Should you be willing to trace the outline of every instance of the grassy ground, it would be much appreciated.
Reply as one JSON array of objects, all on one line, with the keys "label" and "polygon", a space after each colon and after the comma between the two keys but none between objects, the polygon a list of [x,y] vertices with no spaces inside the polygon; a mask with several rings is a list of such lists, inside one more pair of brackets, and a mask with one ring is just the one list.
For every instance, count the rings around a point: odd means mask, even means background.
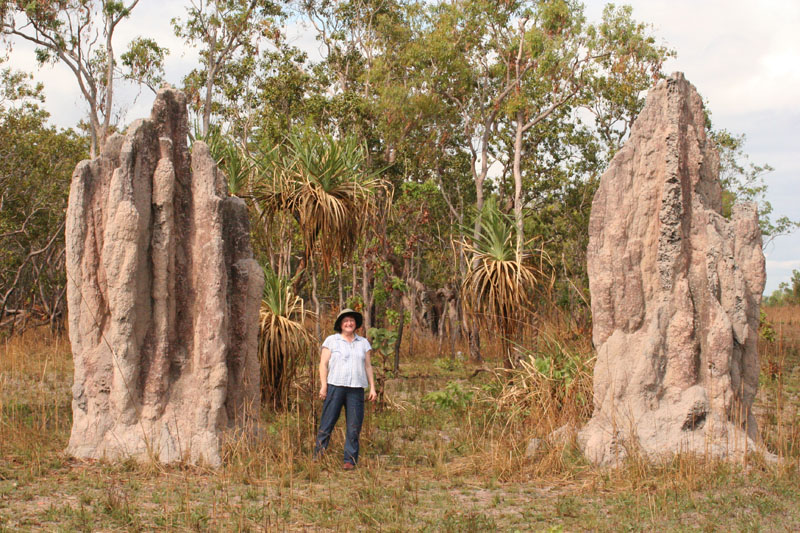
[{"label": "grassy ground", "polygon": [[601,470],[586,463],[568,435],[563,441],[542,442],[532,455],[525,452],[531,437],[542,438],[561,425],[578,425],[590,413],[590,347],[586,334],[564,320],[546,323],[535,352],[537,363],[507,376],[491,371],[497,360],[483,368],[437,356],[438,346],[432,341],[414,339],[413,358],[405,357],[400,376],[387,379],[385,404],[369,407],[362,436],[362,460],[356,472],[341,471],[342,430],[337,428],[328,456],[318,463],[309,459],[318,405],[303,400],[311,393],[298,386],[289,412],[263,414],[263,431],[259,437],[227,443],[225,466],[216,471],[190,467],[76,461],[63,455],[70,428],[71,361],[66,340],[36,331],[0,344],[0,531],[37,530],[76,531],[224,530],[539,531],[721,531],[800,531],[800,483],[797,470],[800,439],[800,307],[767,309],[775,339],[762,341],[762,384],[756,409],[766,443],[784,460],[774,465],[752,456],[746,465],[710,462],[682,456],[656,466],[633,459],[621,468]]}]

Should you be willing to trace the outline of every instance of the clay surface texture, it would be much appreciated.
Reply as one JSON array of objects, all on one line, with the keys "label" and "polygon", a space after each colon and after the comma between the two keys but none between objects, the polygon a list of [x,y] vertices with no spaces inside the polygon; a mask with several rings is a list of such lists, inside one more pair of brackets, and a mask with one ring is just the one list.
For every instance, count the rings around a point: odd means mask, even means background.
[{"label": "clay surface texture", "polygon": [[190,153],[187,145],[188,121],[184,94],[165,88],[157,96],[150,119],[133,122],[126,134],[110,136],[99,158],[79,163],[72,177],[66,224],[66,249],[69,332],[75,367],[72,407],[73,425],[67,453],[80,458],[125,458],[220,465],[223,436],[247,427],[254,419],[260,399],[257,347],[257,321],[264,276],[251,251],[247,211],[243,200],[227,195],[227,184],[203,142],[195,142]]},{"label": "clay surface texture", "polygon": [[717,457],[736,457],[759,448],[757,428],[751,408],[758,386],[757,338],[761,297],[765,282],[765,263],[756,207],[752,205],[735,206],[729,219],[723,216],[718,153],[705,132],[705,118],[701,97],[679,72],[653,87],[624,147],[616,155],[601,180],[593,202],[589,230],[588,266],[593,318],[593,342],[598,354],[594,374],[594,415],[578,436],[586,456],[598,464],[611,464],[634,452],[653,458],[682,451]]}]

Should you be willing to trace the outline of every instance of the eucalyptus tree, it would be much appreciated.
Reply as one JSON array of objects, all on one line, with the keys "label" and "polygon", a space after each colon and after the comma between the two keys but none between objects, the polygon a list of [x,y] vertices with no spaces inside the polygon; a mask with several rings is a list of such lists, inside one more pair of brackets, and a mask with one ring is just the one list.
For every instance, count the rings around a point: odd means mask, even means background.
[{"label": "eucalyptus tree", "polygon": [[496,140],[499,157],[513,178],[513,205],[518,247],[523,241],[524,235],[535,236],[548,243],[561,288],[565,288],[570,302],[585,301],[585,252],[589,209],[599,174],[627,136],[634,120],[644,104],[643,94],[661,75],[661,64],[672,52],[654,41],[647,25],[632,20],[630,8],[607,6],[598,25],[586,25],[580,6],[555,0],[538,4],[538,11],[529,11],[530,19],[520,18],[516,37],[510,34],[502,69],[516,72],[524,65],[532,65],[529,75],[520,79],[500,118]]},{"label": "eucalyptus tree", "polygon": [[[661,65],[668,52],[647,35],[647,27],[630,20],[630,10],[607,8],[601,26],[586,25],[581,3],[571,0],[521,0],[499,3],[482,0],[449,0],[433,5],[428,48],[431,52],[429,76],[436,91],[460,112],[467,137],[478,212],[482,209],[485,193],[485,183],[493,165],[510,172],[514,181],[514,210],[518,247],[523,241],[523,158],[527,135],[556,111],[567,106],[593,106],[609,138],[616,121],[634,116],[641,104],[638,96],[659,74]],[[478,215],[473,225],[473,238],[479,234],[481,219]],[[514,139],[510,146],[500,138],[508,134]],[[575,116],[561,115],[564,121],[576,121]]]},{"label": "eucalyptus tree", "polygon": [[[339,136],[357,135],[365,146],[365,166],[374,171],[383,170],[382,175],[399,191],[398,186],[408,179],[425,180],[418,157],[425,149],[425,145],[417,135],[430,113],[422,107],[422,100],[428,95],[419,89],[420,77],[413,75],[414,63],[420,61],[410,52],[415,42],[414,22],[422,3],[391,0],[349,0],[342,2],[323,0],[305,0],[301,5],[309,23],[317,30],[322,59],[314,68],[322,98],[318,120],[333,127]],[[393,275],[403,277],[401,262],[386,241],[398,235],[389,235],[387,225],[368,226],[361,236],[357,254],[345,260],[352,269],[352,296],[358,295],[356,270],[360,270],[361,297],[369,326],[376,317],[371,312],[376,279],[382,277],[386,259],[392,265]],[[337,264],[338,279],[341,285],[343,265]]]},{"label": "eucalyptus tree", "polygon": [[765,249],[777,236],[789,234],[800,228],[800,221],[785,216],[772,220],[772,204],[766,198],[767,187],[766,176],[774,169],[768,164],[753,164],[743,149],[746,139],[745,135],[736,135],[726,130],[711,130],[710,136],[719,151],[720,159],[720,179],[723,190],[723,215],[731,217],[733,204],[743,202],[752,202],[757,204],[758,208],[759,221]]},{"label": "eucalyptus tree", "polygon": [[123,73],[117,66],[114,45],[114,35],[120,23],[129,16],[140,0],[121,1],[117,0],[62,0],[55,2],[30,2],[22,0],[0,0],[0,15],[3,35],[9,44],[18,38],[36,45],[36,58],[40,64],[62,63],[71,71],[89,108],[88,119],[91,136],[91,156],[98,154],[114,125],[114,80],[122,77],[154,85],[161,79],[165,49],[161,48],[151,39],[137,38],[130,43],[123,62],[127,70]]},{"label": "eucalyptus tree", "polygon": [[[647,26],[632,20],[630,8],[605,7],[602,22],[597,26],[586,26],[580,8],[562,1],[554,1],[535,14],[529,30],[523,29],[524,20],[520,22],[520,36],[512,66],[516,72],[526,60],[532,63],[530,75],[519,81],[513,98],[508,101],[506,128],[513,140],[514,213],[519,245],[523,237],[523,189],[529,191],[536,188],[536,173],[528,173],[534,180],[528,179],[523,187],[523,153],[531,155],[531,165],[539,165],[537,159],[543,152],[537,148],[544,144],[550,160],[551,173],[574,172],[579,169],[566,167],[564,159],[558,160],[559,145],[578,143],[576,153],[585,162],[594,157],[599,162],[605,162],[619,147],[644,102],[639,95],[661,76],[661,65],[670,52],[647,34]],[[576,109],[587,109],[594,112],[591,125],[584,125]],[[543,128],[536,128],[560,107],[562,114]],[[593,136],[581,135],[581,130],[594,132]],[[523,38],[532,44],[523,46]]]},{"label": "eucalyptus tree", "polygon": [[278,24],[282,12],[278,4],[270,0],[190,0],[185,19],[173,19],[172,23],[176,35],[189,43],[200,47],[200,60],[202,65],[185,77],[184,84],[190,101],[201,116],[200,135],[208,135],[212,115],[215,111],[214,100],[221,74],[232,65],[249,65],[258,54],[258,45],[261,38],[281,33]]},{"label": "eucalyptus tree", "polygon": [[[483,0],[443,0],[429,6],[419,39],[428,56],[420,71],[427,91],[459,118],[449,130],[461,133],[463,155],[467,157],[474,201],[464,203],[459,207],[473,213],[471,243],[480,241],[485,199],[495,194],[508,201],[497,208],[514,213],[515,245],[519,253],[525,255],[525,221],[538,191],[542,197],[556,198],[570,182],[591,183],[597,164],[587,171],[579,165],[580,156],[586,154],[596,161],[605,145],[594,137],[593,124],[583,124],[577,109],[594,107],[596,122],[606,128],[607,138],[619,119],[636,115],[641,105],[638,95],[659,75],[661,63],[668,52],[647,35],[648,27],[631,21],[629,10],[608,9],[600,26],[586,25],[581,4],[572,0],[515,0],[500,3]],[[473,244],[462,249],[470,252],[463,275],[474,273],[482,262]],[[477,342],[471,341],[471,355],[478,357]],[[579,207],[588,213],[589,201]],[[636,99],[622,97],[636,93]],[[610,103],[597,104],[606,98]]]}]

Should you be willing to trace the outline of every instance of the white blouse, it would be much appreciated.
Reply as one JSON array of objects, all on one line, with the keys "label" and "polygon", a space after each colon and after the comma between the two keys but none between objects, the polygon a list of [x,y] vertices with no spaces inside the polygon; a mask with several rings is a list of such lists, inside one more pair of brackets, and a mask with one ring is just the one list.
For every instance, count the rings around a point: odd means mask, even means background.
[{"label": "white blouse", "polygon": [[367,352],[371,351],[371,345],[366,338],[356,335],[352,342],[348,342],[342,335],[337,333],[326,338],[321,347],[329,349],[331,353],[327,383],[338,386],[368,388],[365,360]]}]

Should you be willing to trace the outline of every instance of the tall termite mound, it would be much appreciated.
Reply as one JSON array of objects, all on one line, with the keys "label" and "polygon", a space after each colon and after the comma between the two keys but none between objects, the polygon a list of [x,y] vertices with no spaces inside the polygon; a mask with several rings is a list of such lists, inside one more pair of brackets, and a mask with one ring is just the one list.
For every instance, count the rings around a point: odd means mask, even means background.
[{"label": "tall termite mound", "polygon": [[594,374],[594,416],[578,436],[587,456],[597,463],[612,463],[635,450],[649,457],[684,451],[723,457],[755,449],[759,438],[751,407],[758,387],[759,367],[756,348],[761,297],[765,282],[765,265],[757,213],[754,205],[736,206],[730,219],[723,217],[718,153],[705,132],[705,117],[701,97],[679,72],[653,87],[624,147],[616,154],[602,178],[592,205],[589,233],[588,268],[593,314],[593,341],[598,354]]},{"label": "tall termite mound", "polygon": [[203,142],[195,142],[190,153],[188,146],[188,119],[184,94],[171,89],[160,90],[149,119],[135,121],[124,135],[111,135],[99,157],[79,163],[73,174],[66,221],[66,249],[69,332],[75,367],[73,394],[73,425],[67,452],[81,458],[148,458],[168,462],[181,460],[218,466],[223,433],[249,425],[259,405],[259,365],[257,357],[257,322],[264,276],[251,251],[247,211],[243,200],[227,195],[227,184]]}]

